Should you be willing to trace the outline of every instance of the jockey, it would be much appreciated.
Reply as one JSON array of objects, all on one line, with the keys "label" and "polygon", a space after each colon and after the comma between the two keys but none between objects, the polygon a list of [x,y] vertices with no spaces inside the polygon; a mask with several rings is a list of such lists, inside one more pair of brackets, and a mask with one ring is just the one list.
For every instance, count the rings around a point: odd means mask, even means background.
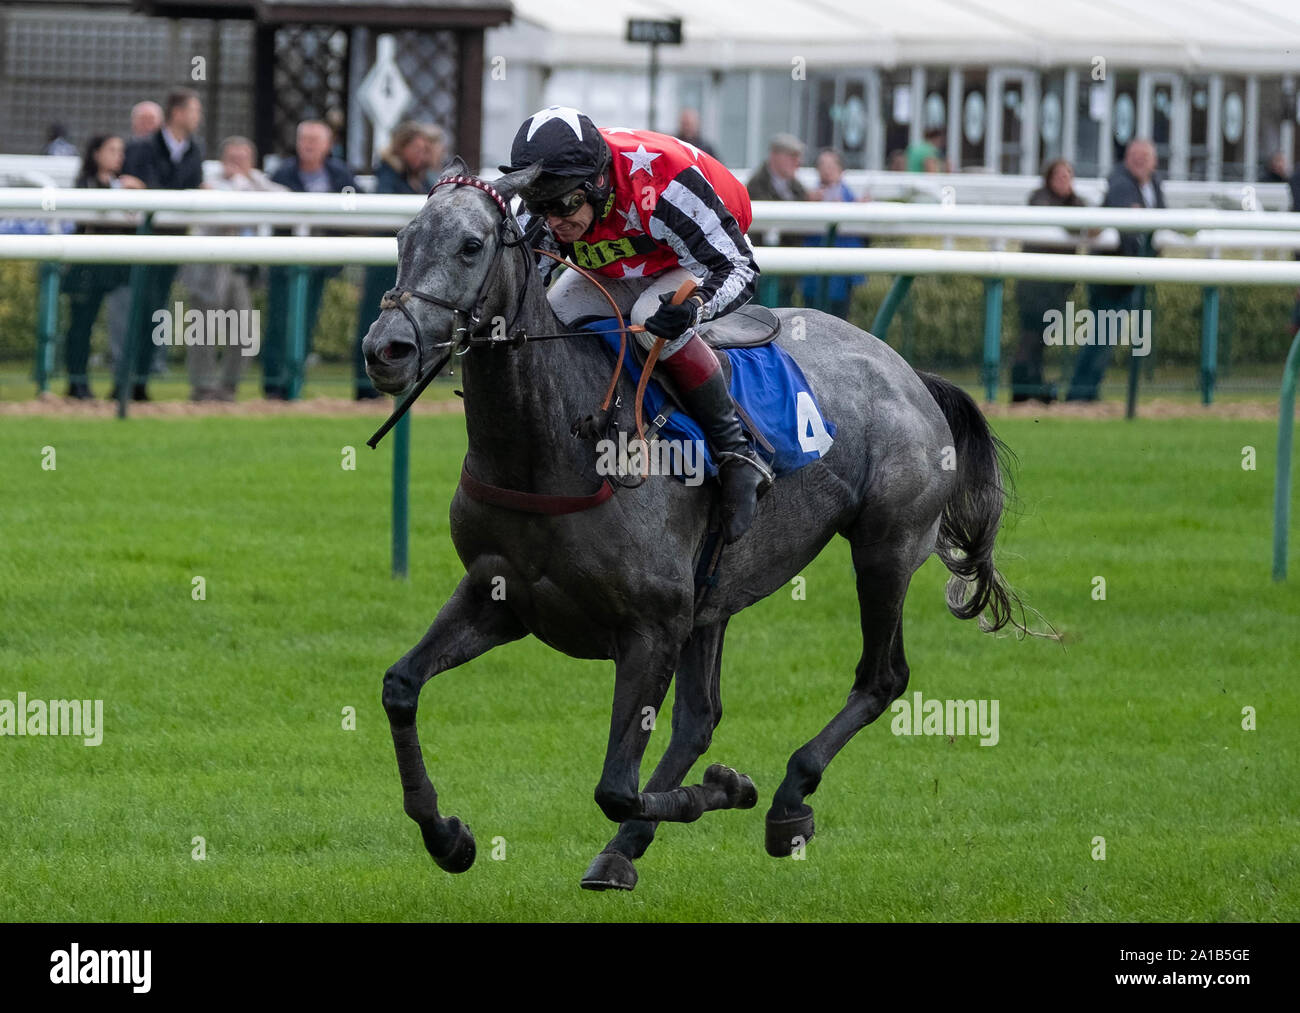
[{"label": "jockey", "polygon": [[[648,350],[656,337],[666,340],[656,365],[671,378],[686,411],[700,424],[719,458],[723,492],[722,515],[725,542],[732,543],[750,527],[759,497],[769,488],[773,477],[746,440],[716,354],[695,331],[697,324],[736,309],[754,296],[758,268],[745,235],[752,218],[748,192],[722,164],[693,145],[659,133],[618,128],[598,130],[588,117],[572,108],[552,106],[531,116],[520,128],[512,145],[510,173],[541,161],[542,171],[533,183],[519,192],[525,208],[518,221],[525,230],[534,218],[543,218],[546,226],[537,244],[609,279],[604,285],[630,324],[643,324],[646,330],[633,336]],[[569,327],[610,317],[608,301],[576,271],[565,271],[547,294],[554,311]],[[698,282],[696,292],[681,305],[670,305],[673,293],[688,279]],[[554,260],[539,256],[538,268],[547,282],[558,265]]]}]

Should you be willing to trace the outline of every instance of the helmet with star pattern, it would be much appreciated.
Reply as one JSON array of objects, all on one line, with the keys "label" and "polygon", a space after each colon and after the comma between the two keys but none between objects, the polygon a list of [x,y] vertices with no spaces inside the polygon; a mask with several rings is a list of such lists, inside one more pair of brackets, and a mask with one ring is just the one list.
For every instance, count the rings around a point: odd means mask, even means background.
[{"label": "helmet with star pattern", "polygon": [[550,201],[580,189],[600,218],[607,213],[613,187],[610,149],[589,117],[572,107],[550,106],[530,116],[520,127],[512,145],[510,165],[498,166],[502,172],[513,172],[541,161],[542,171],[534,182],[519,192],[526,205]]}]

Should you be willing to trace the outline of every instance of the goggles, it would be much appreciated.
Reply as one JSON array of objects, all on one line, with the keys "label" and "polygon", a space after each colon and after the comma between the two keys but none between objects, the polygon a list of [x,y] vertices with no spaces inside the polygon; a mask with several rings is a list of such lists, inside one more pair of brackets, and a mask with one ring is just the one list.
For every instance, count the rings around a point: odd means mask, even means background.
[{"label": "goggles", "polygon": [[584,190],[578,189],[559,197],[536,201],[524,199],[524,209],[532,216],[537,217],[568,217],[578,212],[588,199]]}]

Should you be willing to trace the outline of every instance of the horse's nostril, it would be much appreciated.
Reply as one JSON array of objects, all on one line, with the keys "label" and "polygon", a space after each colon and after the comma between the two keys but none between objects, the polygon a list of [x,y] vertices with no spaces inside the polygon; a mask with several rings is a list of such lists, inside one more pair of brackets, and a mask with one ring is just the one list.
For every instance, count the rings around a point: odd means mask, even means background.
[{"label": "horse's nostril", "polygon": [[381,348],[380,355],[385,361],[392,362],[401,360],[410,357],[415,351],[415,346],[408,342],[390,342]]}]

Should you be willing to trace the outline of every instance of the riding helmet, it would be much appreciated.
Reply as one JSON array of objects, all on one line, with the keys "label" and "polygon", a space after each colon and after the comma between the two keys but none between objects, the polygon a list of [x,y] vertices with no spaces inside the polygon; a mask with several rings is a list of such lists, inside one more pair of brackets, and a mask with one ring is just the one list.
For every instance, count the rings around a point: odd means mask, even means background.
[{"label": "riding helmet", "polygon": [[519,192],[525,201],[545,201],[581,188],[599,216],[603,216],[613,188],[609,147],[589,117],[573,108],[553,105],[530,116],[520,127],[512,145],[510,165],[499,167],[502,172],[513,172],[539,161],[543,162],[543,171],[534,182]]}]

